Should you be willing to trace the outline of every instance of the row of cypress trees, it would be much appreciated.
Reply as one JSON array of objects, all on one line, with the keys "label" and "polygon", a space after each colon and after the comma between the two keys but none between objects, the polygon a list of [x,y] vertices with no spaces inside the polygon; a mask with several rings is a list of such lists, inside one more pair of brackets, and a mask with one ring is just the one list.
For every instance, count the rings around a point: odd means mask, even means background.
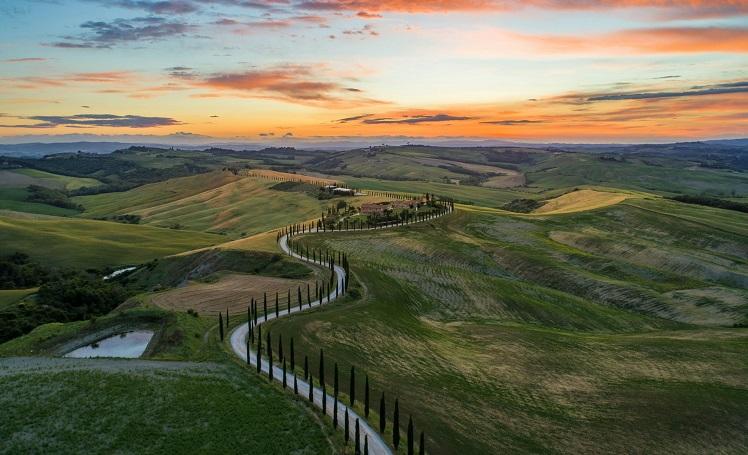
[{"label": "row of cypress trees", "polygon": [[[324,181],[311,180],[298,178],[281,177],[281,176],[263,174],[254,171],[250,171],[247,175],[248,177],[263,178],[269,180],[283,182],[305,183],[321,187],[331,184],[330,182]],[[333,182],[332,184],[337,186],[337,182]]]},{"label": "row of cypress trees", "polygon": [[[374,228],[382,228],[390,226],[400,226],[421,221],[433,215],[433,213],[426,214],[422,213],[410,213],[406,216],[396,220],[385,223],[374,223],[367,221],[358,220],[358,222],[339,222],[330,226],[325,222],[325,214],[323,213],[320,219],[312,223],[303,223],[290,225],[276,232],[276,241],[285,235],[292,237],[293,235],[317,232],[333,231],[345,231],[366,230]],[[430,202],[436,206],[437,210],[437,215],[442,215],[454,210],[454,201],[446,199],[436,199],[426,194],[427,199],[431,197]]]},{"label": "row of cypress trees", "polygon": [[[315,281],[315,296],[322,304],[326,294],[329,302],[333,281],[335,285],[335,298],[341,292],[338,282],[335,278],[334,267],[336,263],[341,265],[345,271],[342,293],[348,289],[349,264],[346,253],[315,250],[310,252],[308,248],[290,240],[294,234],[312,232],[313,225],[298,224],[289,226],[278,232],[278,241],[284,234],[289,236],[288,245],[290,250],[305,259],[328,266],[332,272],[330,281],[325,294],[325,282],[321,286]],[[258,330],[257,339],[256,362],[257,373],[262,373],[262,346],[261,326],[257,324],[258,315],[257,302],[253,298],[247,312],[249,335],[247,342],[247,363],[250,364],[249,353],[250,342],[254,343],[254,330]],[[399,401],[396,397],[392,420],[392,441],[396,451],[399,447],[401,439]],[[327,391],[324,361],[324,352],[320,348],[319,365],[319,385],[322,391],[322,408],[325,415],[327,410]],[[339,383],[338,362],[334,365],[333,388],[333,426],[337,428],[338,423]],[[385,392],[382,392],[379,405],[379,432],[385,434],[387,427]],[[304,355],[304,380],[309,383],[308,396],[309,402],[313,401],[314,380],[310,370],[308,356]],[[406,436],[407,454],[413,455],[415,447],[413,418],[409,416]],[[278,338],[278,361],[283,367],[282,387],[287,388],[287,361],[283,351],[282,337]],[[354,406],[356,402],[356,368],[352,366],[349,377],[349,406]],[[274,378],[272,339],[269,331],[266,335],[267,356],[269,364],[268,379],[272,382]],[[298,383],[296,375],[293,336],[290,340],[290,369],[293,376],[293,392],[298,395]],[[370,417],[370,391],[368,375],[365,375],[364,397],[363,402],[365,419]],[[355,420],[355,453],[361,454],[359,419]],[[348,406],[346,406],[344,422],[345,428],[345,440],[348,444],[350,436]],[[425,435],[421,430],[418,446],[420,455],[425,453]],[[449,201],[440,208],[441,215],[453,209],[453,203]],[[301,287],[297,288],[297,303],[302,309],[302,296]],[[219,321],[221,341],[224,335],[222,316],[219,313]],[[368,435],[364,436],[363,453],[368,454]],[[307,303],[311,306],[311,287],[307,284]],[[287,312],[291,310],[291,292],[289,289],[287,299]],[[275,309],[276,317],[279,316],[279,299],[276,293]],[[267,297],[264,293],[263,302],[265,315],[267,315]],[[415,217],[408,220],[403,220],[403,224],[419,220]],[[226,328],[228,328],[228,309],[226,315]]]},{"label": "row of cypress trees", "polygon": [[[348,408],[356,405],[356,372],[355,367],[351,366],[349,377],[348,398],[349,404],[345,406],[344,429],[346,444],[350,437]],[[318,375],[318,381],[319,387],[322,391],[322,411],[326,416],[328,397],[324,351],[320,348]],[[334,428],[338,428],[339,390],[339,364],[335,362],[333,372],[333,414],[332,418]],[[399,399],[395,398],[391,434],[393,445],[397,451],[401,443]],[[314,379],[309,366],[309,357],[305,354],[303,368],[303,378],[309,385],[307,400],[313,402]],[[386,395],[382,391],[379,403],[379,432],[386,435],[387,426]],[[282,335],[278,337],[278,358],[283,370],[282,387],[287,389],[287,361],[284,352]],[[416,446],[413,419],[409,416],[406,436],[407,454],[413,455]],[[294,338],[290,337],[290,371],[293,376],[293,388],[294,394],[298,395],[298,384],[295,369]],[[266,336],[267,355],[269,364],[268,373],[268,378],[271,383],[274,379],[273,374],[273,362],[272,335],[268,332]],[[368,419],[370,414],[370,384],[368,375],[365,375],[363,404],[364,412],[364,417]],[[258,374],[262,372],[262,352],[263,346],[260,326],[258,326],[259,332],[256,355],[256,366]],[[360,422],[356,418],[356,431],[355,450],[357,454],[362,452],[358,428]],[[425,454],[425,433],[421,431],[418,444],[419,454]],[[368,436],[364,438],[363,453],[368,453]],[[249,348],[250,344],[248,339],[247,346],[247,362],[249,365]]]}]

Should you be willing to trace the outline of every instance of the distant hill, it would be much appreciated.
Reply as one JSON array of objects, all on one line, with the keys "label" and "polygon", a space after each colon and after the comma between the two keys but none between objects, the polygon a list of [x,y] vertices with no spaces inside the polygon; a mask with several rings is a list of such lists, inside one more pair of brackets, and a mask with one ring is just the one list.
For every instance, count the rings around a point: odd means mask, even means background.
[{"label": "distant hill", "polygon": [[0,155],[19,157],[40,157],[46,155],[60,153],[74,153],[79,151],[100,154],[110,153],[116,150],[129,147],[127,144],[116,142],[71,142],[69,143],[35,143],[13,144],[0,144]]},{"label": "distant hill", "polygon": [[277,146],[292,147],[298,150],[314,150],[345,151],[385,145],[391,147],[423,146],[456,148],[503,147],[523,147],[550,150],[577,151],[608,153],[616,152],[667,151],[676,152],[685,148],[691,150],[698,149],[705,150],[713,147],[748,148],[748,138],[653,144],[618,144],[535,143],[488,139],[451,138],[365,138],[357,139],[337,138],[308,140],[302,139],[285,140],[281,142],[228,142],[217,140],[211,142],[204,140],[198,144],[187,141],[179,143],[173,138],[166,139],[162,142],[155,137],[153,142],[133,141],[87,141],[83,140],[72,142],[32,142],[13,144],[0,144],[0,155],[14,157],[40,157],[52,154],[81,152],[104,154],[134,146],[164,148],[176,148],[182,150],[206,150],[212,148],[218,148],[230,150],[258,150]]}]

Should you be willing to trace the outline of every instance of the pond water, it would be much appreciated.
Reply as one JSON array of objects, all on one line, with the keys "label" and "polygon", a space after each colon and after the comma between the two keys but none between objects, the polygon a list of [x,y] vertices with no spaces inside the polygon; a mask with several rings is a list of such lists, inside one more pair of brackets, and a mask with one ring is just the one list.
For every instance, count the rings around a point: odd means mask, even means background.
[{"label": "pond water", "polygon": [[104,281],[109,280],[118,276],[124,273],[130,272],[136,270],[137,267],[132,266],[134,267],[128,267],[117,270],[108,275],[103,278]]},{"label": "pond water", "polygon": [[64,355],[64,357],[81,358],[107,357],[128,358],[137,358],[141,356],[145,350],[153,336],[155,332],[149,331],[131,331],[122,333],[103,339],[91,344],[76,349]]}]

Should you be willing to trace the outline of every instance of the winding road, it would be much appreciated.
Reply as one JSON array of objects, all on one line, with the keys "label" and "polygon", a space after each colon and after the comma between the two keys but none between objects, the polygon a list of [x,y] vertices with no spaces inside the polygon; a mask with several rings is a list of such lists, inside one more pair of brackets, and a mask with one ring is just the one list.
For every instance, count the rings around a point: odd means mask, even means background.
[{"label": "winding road", "polygon": [[[345,412],[348,408],[350,438],[355,442],[355,423],[359,421],[361,453],[363,453],[364,440],[367,440],[369,453],[376,455],[382,454],[389,455],[393,452],[378,432],[369,425],[366,420],[342,403],[338,402],[338,413],[339,425],[344,428]],[[247,357],[247,339],[249,332],[249,323],[244,323],[233,330],[230,336],[230,341],[232,349],[237,356],[246,361]],[[284,253],[303,261],[323,266],[329,266],[320,260],[316,261],[297,254],[290,250],[288,243],[288,235],[283,235],[279,240],[279,246]],[[322,304],[319,299],[310,304],[304,305],[301,309],[297,306],[279,313],[279,318],[286,317],[302,311],[306,311]],[[366,230],[377,230],[400,227],[405,224],[393,224],[382,227],[350,230],[322,231],[316,228],[305,233],[344,232],[358,232]],[[345,270],[340,265],[334,265],[334,270],[337,281],[337,287],[342,290],[346,276]],[[297,377],[298,392],[301,397],[309,397],[309,383]],[[313,404],[321,410],[323,393],[321,388],[313,386]],[[273,372],[273,380],[283,383],[283,368],[272,364]],[[326,413],[332,418],[334,413],[334,397],[328,392]],[[274,312],[269,312],[265,315],[258,316],[257,326],[277,318]],[[447,211],[442,214],[436,214],[421,220],[414,221],[406,224],[413,224],[428,221],[450,213],[453,209],[448,207]],[[286,379],[289,389],[293,392],[294,372],[286,372]],[[328,303],[336,299],[336,291],[331,287],[331,292],[328,296],[320,299]],[[256,352],[250,348],[249,355],[250,364],[256,367]],[[268,375],[270,366],[266,358],[261,364],[261,371]]]}]

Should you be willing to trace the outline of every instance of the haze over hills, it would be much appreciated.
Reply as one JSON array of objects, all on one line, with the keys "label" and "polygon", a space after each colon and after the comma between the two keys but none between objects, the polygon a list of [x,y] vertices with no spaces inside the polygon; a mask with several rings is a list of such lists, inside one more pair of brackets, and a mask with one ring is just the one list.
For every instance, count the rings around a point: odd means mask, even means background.
[{"label": "haze over hills", "polygon": [[[663,150],[669,147],[680,147],[719,146],[745,148],[748,144],[748,139],[729,139],[683,142],[670,142],[653,144],[595,143],[567,143],[557,142],[539,143],[471,138],[460,139],[452,138],[396,138],[388,137],[355,139],[351,138],[329,139],[291,139],[275,141],[248,142],[238,139],[234,141],[221,141],[217,138],[201,137],[191,140],[185,140],[184,136],[178,135],[170,138],[145,136],[140,138],[111,138],[119,140],[105,141],[83,140],[88,138],[84,134],[66,137],[49,137],[50,142],[39,142],[39,136],[30,136],[26,138],[12,137],[3,138],[5,143],[0,143],[0,155],[16,157],[38,157],[59,153],[74,153],[79,151],[87,153],[108,153],[133,146],[162,147],[174,147],[186,150],[198,150],[210,148],[220,148],[230,150],[259,150],[270,147],[290,147],[302,150],[344,150],[386,145],[391,146],[414,145],[450,147],[493,147],[510,146],[536,148],[555,148],[565,150],[581,150],[593,152],[621,151],[640,151],[645,148]],[[28,142],[10,142],[28,138]]]}]

